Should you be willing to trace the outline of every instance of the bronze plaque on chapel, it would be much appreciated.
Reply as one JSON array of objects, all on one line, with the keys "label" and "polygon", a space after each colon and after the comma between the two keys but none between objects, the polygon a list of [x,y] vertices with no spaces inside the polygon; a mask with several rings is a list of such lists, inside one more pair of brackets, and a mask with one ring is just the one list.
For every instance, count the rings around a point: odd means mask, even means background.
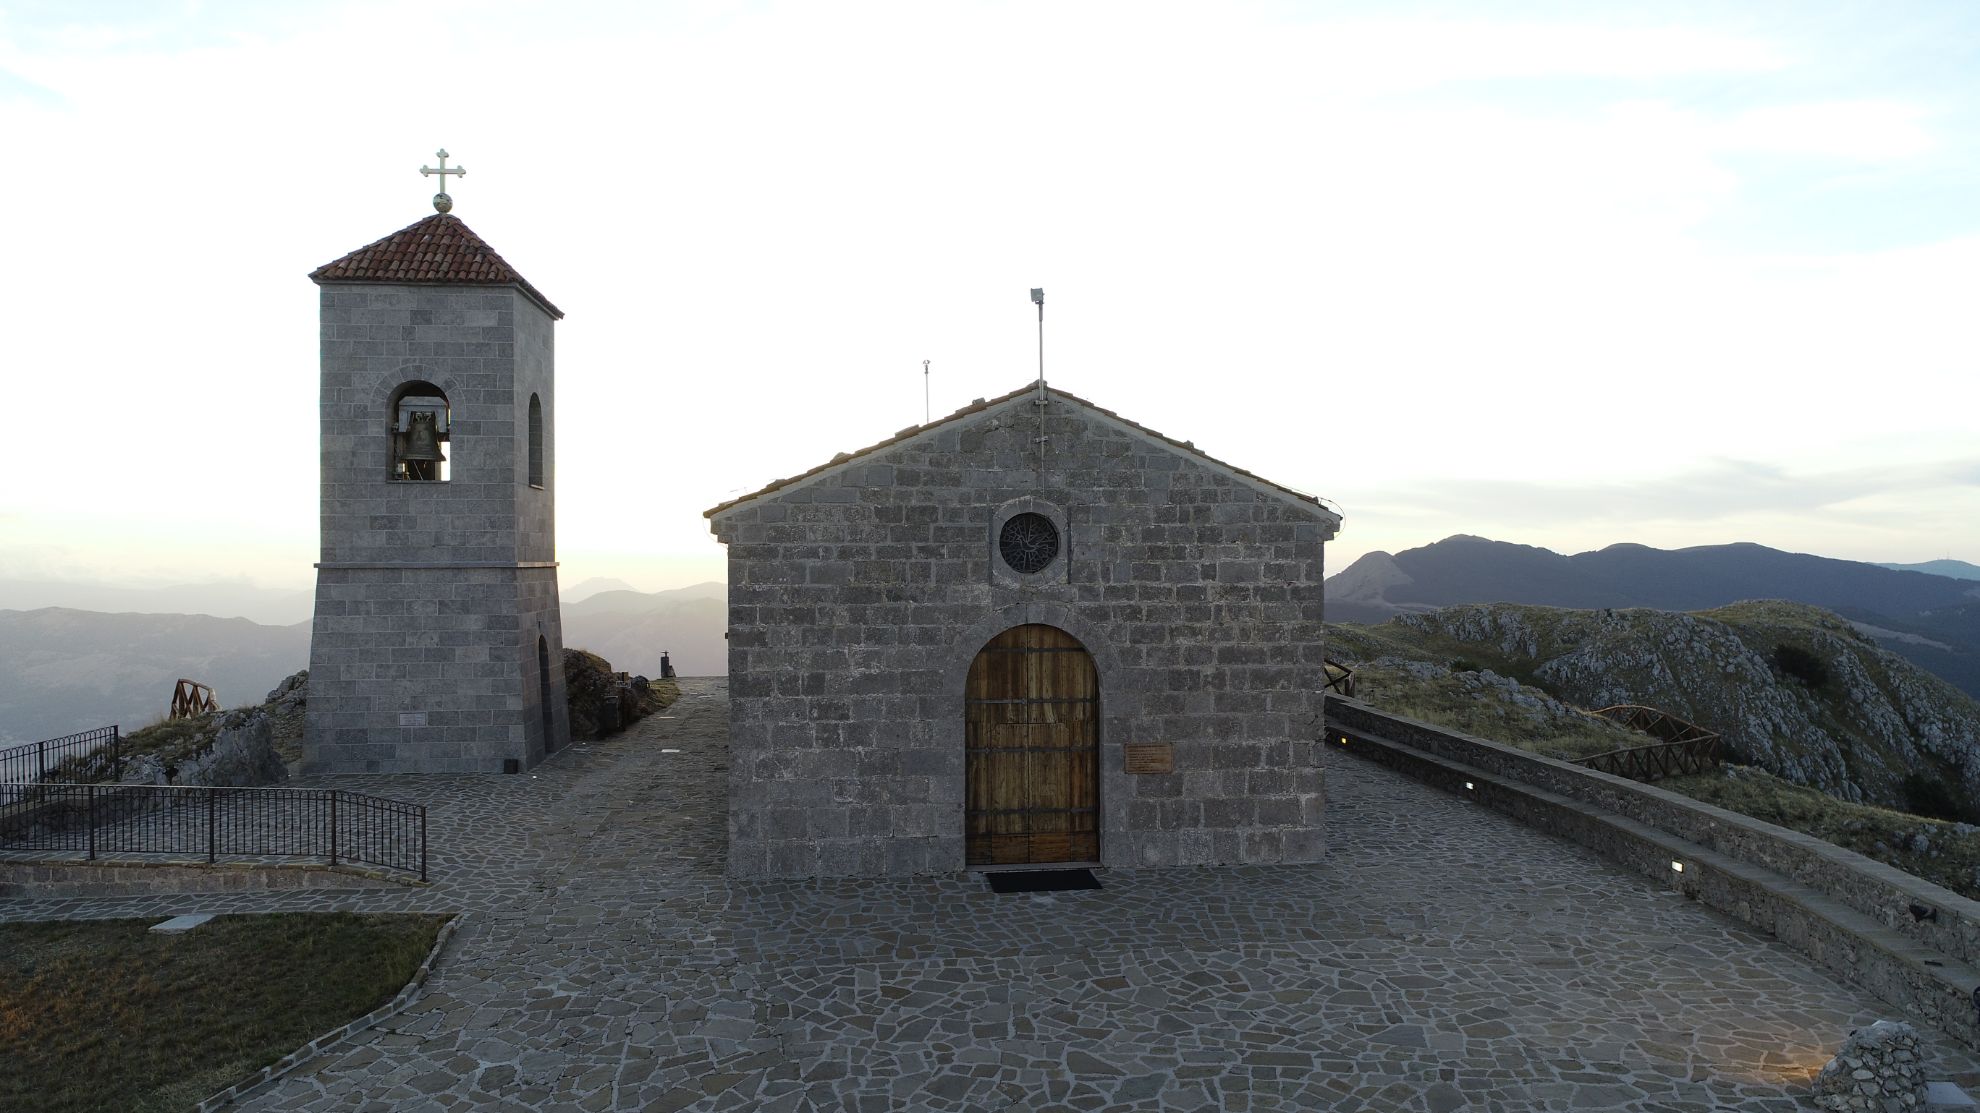
[{"label": "bronze plaque on chapel", "polygon": [[1129,774],[1168,774],[1173,772],[1173,744],[1124,744],[1124,771]]}]

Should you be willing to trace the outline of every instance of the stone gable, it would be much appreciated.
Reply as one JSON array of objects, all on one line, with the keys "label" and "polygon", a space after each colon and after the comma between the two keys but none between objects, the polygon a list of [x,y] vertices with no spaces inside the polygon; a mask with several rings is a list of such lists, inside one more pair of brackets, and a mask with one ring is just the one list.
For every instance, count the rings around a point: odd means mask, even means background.
[{"label": "stone gable", "polygon": [[[1060,628],[1084,645],[1098,669],[1100,860],[1124,866],[1311,861],[1322,855],[1321,776],[1312,751],[1320,735],[1322,546],[1339,519],[1315,501],[1242,473],[1076,399],[1049,392],[1040,444],[1039,408],[1027,390],[710,513],[730,556],[731,871],[739,875],[800,876],[942,872],[963,868],[964,682],[979,649],[1003,631],[1030,623]],[[1017,574],[997,554],[998,528],[1015,513],[1043,515],[1062,538],[1058,557],[1037,573]],[[1124,768],[1127,744],[1168,744],[1173,772],[1130,775]]]}]

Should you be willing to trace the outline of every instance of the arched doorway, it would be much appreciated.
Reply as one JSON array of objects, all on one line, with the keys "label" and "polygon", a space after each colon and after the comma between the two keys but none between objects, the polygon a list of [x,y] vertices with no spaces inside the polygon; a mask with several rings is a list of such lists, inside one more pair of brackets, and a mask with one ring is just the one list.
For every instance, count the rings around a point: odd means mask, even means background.
[{"label": "arched doorway", "polygon": [[1097,669],[1081,642],[1054,626],[1031,624],[1014,627],[992,638],[973,659],[965,687],[966,788],[965,809],[966,860],[969,865],[1097,861],[1099,856],[1098,757],[1099,705]]},{"label": "arched doorway", "polygon": [[539,678],[539,696],[542,744],[546,756],[557,746],[554,729],[554,718],[553,695],[551,685],[550,656],[546,638],[540,635],[537,642],[537,658]]}]

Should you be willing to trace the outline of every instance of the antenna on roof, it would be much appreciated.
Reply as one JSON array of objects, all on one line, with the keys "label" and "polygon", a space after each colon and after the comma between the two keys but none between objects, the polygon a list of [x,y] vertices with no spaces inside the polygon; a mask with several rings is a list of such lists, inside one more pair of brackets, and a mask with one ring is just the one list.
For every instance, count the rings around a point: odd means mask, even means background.
[{"label": "antenna on roof", "polygon": [[923,360],[924,372],[924,424],[930,423],[931,415],[929,396],[929,369],[931,360]]},{"label": "antenna on roof", "polygon": [[1043,323],[1044,292],[1043,288],[1032,288],[1030,292],[1031,300],[1038,308],[1039,363],[1034,406],[1038,415],[1038,434],[1036,441],[1038,456],[1038,467],[1042,469],[1046,441],[1045,424],[1045,408],[1047,404],[1044,373]]},{"label": "antenna on roof", "polygon": [[1043,403],[1045,382],[1044,375],[1043,322],[1044,291],[1042,288],[1032,288],[1030,292],[1031,300],[1038,308],[1039,362],[1037,381],[1038,397],[1039,402]]}]

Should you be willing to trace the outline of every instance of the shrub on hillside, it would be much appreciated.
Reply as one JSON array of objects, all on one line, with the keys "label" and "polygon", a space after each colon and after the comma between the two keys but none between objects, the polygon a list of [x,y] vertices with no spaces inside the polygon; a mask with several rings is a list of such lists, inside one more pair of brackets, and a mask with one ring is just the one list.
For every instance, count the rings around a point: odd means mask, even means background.
[{"label": "shrub on hillside", "polygon": [[1808,687],[1818,689],[1830,683],[1831,674],[1827,665],[1821,658],[1806,649],[1785,642],[1777,644],[1772,659],[1773,666],[1782,673],[1800,680]]},{"label": "shrub on hillside", "polygon": [[1915,771],[1906,775],[1901,784],[1901,791],[1906,801],[1906,811],[1914,814],[1947,821],[1962,821],[1968,819],[1967,812],[1958,795],[1943,779]]}]

